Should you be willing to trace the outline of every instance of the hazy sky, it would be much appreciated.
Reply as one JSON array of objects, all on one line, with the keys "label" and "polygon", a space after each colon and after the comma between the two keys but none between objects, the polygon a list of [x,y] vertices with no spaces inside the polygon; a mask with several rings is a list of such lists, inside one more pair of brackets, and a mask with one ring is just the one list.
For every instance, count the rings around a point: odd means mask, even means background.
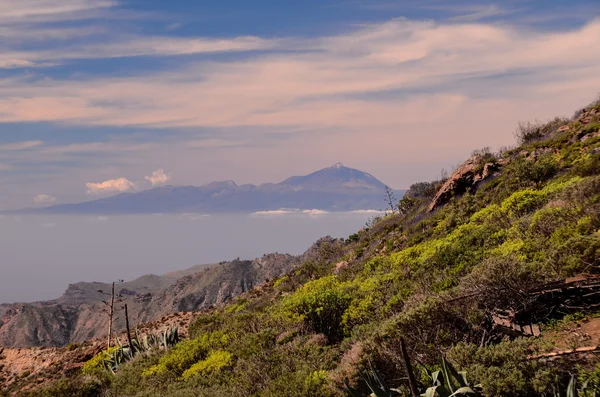
[{"label": "hazy sky", "polygon": [[163,184],[201,184],[214,180],[232,179],[239,183],[277,182],[291,175],[304,174],[339,162],[371,173],[394,188],[404,188],[416,181],[435,178],[441,170],[461,161],[475,148],[511,145],[517,121],[567,115],[594,99],[600,90],[600,1],[539,0],[471,1],[421,0],[312,0],[292,1],[270,0],[0,0],[0,209],[82,200],[122,191],[133,191]]}]

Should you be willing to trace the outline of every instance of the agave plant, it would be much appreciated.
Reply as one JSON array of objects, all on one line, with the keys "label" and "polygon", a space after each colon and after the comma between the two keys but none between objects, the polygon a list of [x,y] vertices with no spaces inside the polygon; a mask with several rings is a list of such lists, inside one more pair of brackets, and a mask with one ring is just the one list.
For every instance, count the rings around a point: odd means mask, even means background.
[{"label": "agave plant", "polygon": [[180,342],[177,326],[166,330],[159,334],[146,334],[142,340],[136,328],[135,333],[135,338],[131,339],[131,344],[128,346],[124,346],[117,336],[116,341],[117,346],[109,351],[104,352],[106,355],[102,363],[104,368],[114,373],[125,363],[131,360],[137,354],[147,352],[156,348],[162,348],[166,350]]},{"label": "agave plant", "polygon": [[559,391],[555,391],[555,397],[563,397],[561,396],[570,397],[597,397],[600,395],[600,391],[598,387],[591,382],[592,378],[588,378],[581,386],[581,388],[577,388],[577,380],[575,376],[576,375],[572,375],[570,381],[564,394]]},{"label": "agave plant", "polygon": [[[369,360],[369,369],[359,369],[358,373],[361,379],[371,391],[370,397],[393,397],[402,395],[399,389],[390,388],[383,379],[380,374]],[[364,397],[354,388],[349,385],[347,381],[345,381],[345,386],[344,390],[350,397]]]},{"label": "agave plant", "polygon": [[[455,397],[462,396],[481,397],[481,385],[471,385],[468,381],[466,371],[459,372],[442,356],[441,370],[435,371],[430,371],[426,368],[427,374],[431,381],[431,385],[421,394],[421,397]],[[369,397],[395,397],[404,395],[400,389],[390,388],[385,382],[380,374],[369,360],[369,367],[367,370],[359,369],[358,373],[361,379],[372,392]],[[351,386],[345,380],[345,386],[344,390],[346,394],[352,397],[365,397],[361,393]],[[570,395],[566,397],[578,397]]]},{"label": "agave plant", "polygon": [[112,354],[110,354],[104,359],[103,364],[106,369],[113,373],[115,373],[120,367],[122,365],[133,358],[134,355],[132,350],[128,347],[123,347],[117,337],[117,341],[119,346],[112,351]]},{"label": "agave plant", "polygon": [[167,350],[171,347],[178,343],[179,343],[180,339],[178,332],[178,327],[173,327],[175,328],[168,329],[163,332],[162,339],[162,344],[165,350]]},{"label": "agave plant", "polygon": [[466,371],[458,371],[442,356],[441,370],[431,372],[426,367],[425,369],[429,378],[431,379],[431,384],[421,396],[424,397],[437,397],[466,396],[481,396],[481,385],[471,385],[468,380]]}]

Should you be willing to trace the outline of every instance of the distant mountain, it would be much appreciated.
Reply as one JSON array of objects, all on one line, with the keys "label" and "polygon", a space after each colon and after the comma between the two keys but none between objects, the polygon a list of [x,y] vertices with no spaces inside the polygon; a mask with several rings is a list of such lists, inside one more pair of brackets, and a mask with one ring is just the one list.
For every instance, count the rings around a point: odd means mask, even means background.
[{"label": "distant mountain", "polygon": [[[75,214],[189,213],[205,213],[236,212],[249,213],[282,209],[316,209],[328,211],[352,211],[384,208],[385,186],[381,181],[366,172],[346,167],[341,162],[335,165],[304,176],[295,176],[278,183],[268,183],[257,186],[249,184],[239,185],[232,181],[213,182],[202,186],[172,186],[160,187],[134,193],[124,193],[109,197],[79,203],[54,205],[49,207],[16,211],[22,213]],[[395,191],[397,198],[402,197],[403,191]]]},{"label": "distant mountain", "polygon": [[325,191],[364,190],[385,190],[385,185],[372,175],[362,171],[346,167],[341,163],[337,163],[331,167],[320,170],[305,176],[295,176],[287,179],[277,185],[284,186],[288,186],[298,190]]}]

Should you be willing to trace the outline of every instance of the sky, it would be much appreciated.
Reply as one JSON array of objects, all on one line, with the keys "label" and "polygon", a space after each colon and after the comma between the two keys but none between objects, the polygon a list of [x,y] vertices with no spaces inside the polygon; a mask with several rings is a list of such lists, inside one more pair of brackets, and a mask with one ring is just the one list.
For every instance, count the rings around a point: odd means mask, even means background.
[{"label": "sky", "polygon": [[451,169],[476,149],[488,146],[494,149],[513,144],[517,122],[570,115],[596,98],[600,90],[600,3],[596,0],[565,1],[549,0],[459,1],[427,0],[312,0],[292,1],[258,0],[0,0],[0,210],[87,200],[120,192],[141,190],[166,184],[198,185],[217,180],[234,180],[239,183],[278,182],[292,175],[303,175],[338,162],[371,173],[397,190],[418,181],[436,179],[443,168]]}]

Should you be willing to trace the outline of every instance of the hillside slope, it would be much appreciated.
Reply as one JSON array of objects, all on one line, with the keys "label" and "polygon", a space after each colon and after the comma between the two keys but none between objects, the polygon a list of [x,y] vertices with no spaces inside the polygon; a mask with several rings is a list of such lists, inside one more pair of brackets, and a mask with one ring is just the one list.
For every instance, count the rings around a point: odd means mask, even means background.
[{"label": "hillside slope", "polygon": [[[262,396],[369,396],[369,384],[380,387],[377,396],[423,394],[427,386],[437,387],[438,395],[447,395],[467,382],[476,396],[540,396],[565,395],[568,386],[584,395],[600,385],[599,333],[595,332],[600,300],[600,101],[567,120],[559,119],[519,127],[519,146],[496,153],[479,149],[446,180],[414,184],[398,204],[398,213],[374,221],[348,239],[322,243],[317,254],[284,276],[245,293],[231,303],[200,313],[189,328],[189,338],[167,351],[151,350],[120,366],[114,375],[103,369],[101,355],[87,366],[83,376],[79,371],[30,395],[158,396]],[[466,378],[439,364],[443,359],[466,374]],[[445,368],[444,379],[437,384],[432,371]]]}]

